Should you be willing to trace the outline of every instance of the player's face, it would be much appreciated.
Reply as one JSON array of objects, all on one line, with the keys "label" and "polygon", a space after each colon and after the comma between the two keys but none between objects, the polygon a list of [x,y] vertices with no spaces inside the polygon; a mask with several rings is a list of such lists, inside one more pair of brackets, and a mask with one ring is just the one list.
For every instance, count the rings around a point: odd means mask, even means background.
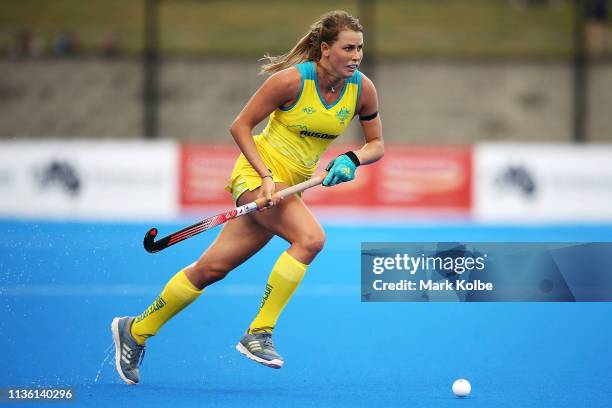
[{"label": "player's face", "polygon": [[347,78],[352,76],[355,71],[358,67],[363,57],[363,33],[345,29],[339,33],[336,41],[331,47],[327,47],[323,51],[324,55],[327,55],[330,64],[330,68],[337,72],[339,76]]}]

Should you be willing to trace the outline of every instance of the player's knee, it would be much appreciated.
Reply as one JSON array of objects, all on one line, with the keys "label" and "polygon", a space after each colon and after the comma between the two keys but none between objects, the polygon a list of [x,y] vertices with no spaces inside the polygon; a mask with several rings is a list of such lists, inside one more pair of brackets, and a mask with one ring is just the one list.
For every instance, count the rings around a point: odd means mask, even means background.
[{"label": "player's knee", "polygon": [[306,234],[300,239],[298,244],[304,249],[313,255],[313,256],[317,254],[323,249],[325,242],[325,233],[321,230],[317,231]]},{"label": "player's knee", "polygon": [[223,262],[216,262],[199,262],[194,265],[197,274],[201,279],[201,280],[206,286],[223,279],[226,277],[230,270],[230,267]]}]

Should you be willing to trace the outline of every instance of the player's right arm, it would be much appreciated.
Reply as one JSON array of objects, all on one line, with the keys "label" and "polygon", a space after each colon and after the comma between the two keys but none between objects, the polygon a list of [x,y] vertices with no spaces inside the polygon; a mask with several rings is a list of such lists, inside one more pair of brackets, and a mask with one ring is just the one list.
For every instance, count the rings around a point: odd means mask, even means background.
[{"label": "player's right arm", "polygon": [[275,186],[268,169],[260,156],[254,141],[252,133],[253,128],[267,117],[280,106],[287,105],[298,97],[301,86],[301,78],[298,70],[292,67],[274,74],[268,78],[254,94],[233,122],[230,128],[232,136],[248,161],[262,178],[261,196],[266,197],[272,206],[277,203],[270,200],[275,190]]}]

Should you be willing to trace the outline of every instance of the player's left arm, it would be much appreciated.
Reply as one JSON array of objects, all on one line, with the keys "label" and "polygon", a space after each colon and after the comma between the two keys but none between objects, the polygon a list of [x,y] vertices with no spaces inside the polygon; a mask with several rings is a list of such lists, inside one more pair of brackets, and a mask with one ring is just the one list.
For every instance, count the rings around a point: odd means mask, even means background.
[{"label": "player's left arm", "polygon": [[378,109],[378,99],[375,87],[371,80],[364,75],[362,78],[362,89],[356,112],[359,117],[365,139],[365,143],[362,148],[356,151],[349,151],[335,158],[325,169],[329,172],[323,182],[323,186],[333,186],[340,183],[353,180],[355,176],[355,171],[358,166],[372,163],[380,159],[384,154],[384,144],[382,134],[382,125]]},{"label": "player's left arm", "polygon": [[365,143],[361,149],[354,152],[362,165],[375,162],[383,157],[384,153],[384,143],[382,133],[382,124],[378,108],[378,98],[376,89],[372,81],[364,75],[362,77],[362,94],[357,108],[357,112],[365,139]]}]

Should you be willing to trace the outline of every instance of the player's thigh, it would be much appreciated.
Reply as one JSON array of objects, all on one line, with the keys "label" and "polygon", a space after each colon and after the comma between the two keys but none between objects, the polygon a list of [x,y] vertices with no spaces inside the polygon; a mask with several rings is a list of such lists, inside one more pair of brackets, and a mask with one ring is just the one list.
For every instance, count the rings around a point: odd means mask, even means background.
[{"label": "player's thigh", "polygon": [[218,271],[229,270],[233,269],[243,263],[268,243],[274,234],[247,216],[242,216],[229,221],[224,226],[215,240],[204,252],[196,264],[203,268]]},{"label": "player's thigh", "polygon": [[[249,216],[260,225],[272,233],[281,237],[291,243],[300,242],[306,242],[315,246],[322,245],[325,238],[324,232],[320,224],[310,210],[305,204],[302,199],[295,195],[283,199],[273,208],[263,211],[250,213]],[[240,199],[240,205],[258,198],[258,190],[246,193]],[[285,187],[281,184],[277,184],[277,192]]]}]

